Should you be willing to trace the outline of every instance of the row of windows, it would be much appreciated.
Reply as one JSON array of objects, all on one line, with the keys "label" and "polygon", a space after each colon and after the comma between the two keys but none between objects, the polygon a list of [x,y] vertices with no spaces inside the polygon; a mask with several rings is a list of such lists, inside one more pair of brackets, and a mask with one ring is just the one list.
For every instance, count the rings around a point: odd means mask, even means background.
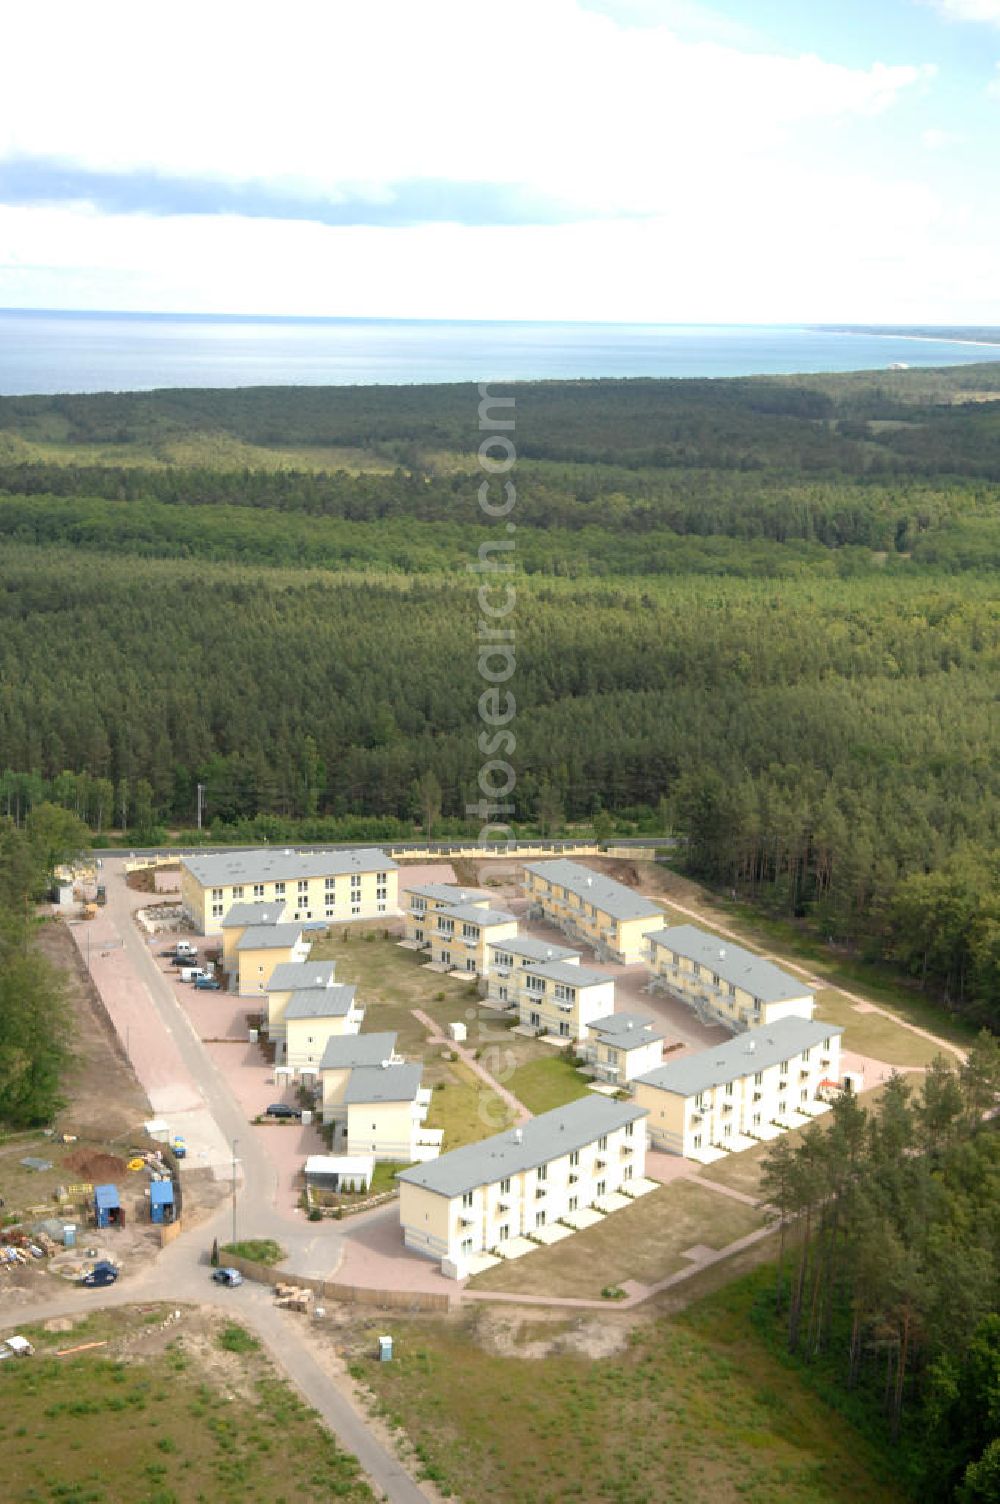
[{"label": "row of windows", "polygon": [[[255,900],[264,900],[266,884],[262,883],[255,883],[251,885],[239,884],[232,886],[232,900],[242,900],[250,896]],[[387,898],[387,874],[381,873],[376,875],[377,897]],[[287,894],[287,882],[277,881],[273,885],[275,898],[284,898]],[[303,879],[296,882],[295,886],[298,895],[308,895],[311,879]],[[362,884],[361,874],[351,874],[350,883],[352,891],[360,891]],[[225,891],[223,887],[214,887],[211,891],[212,902],[222,902]],[[328,895],[335,891],[337,879],[328,876],[324,881],[324,888]]]}]

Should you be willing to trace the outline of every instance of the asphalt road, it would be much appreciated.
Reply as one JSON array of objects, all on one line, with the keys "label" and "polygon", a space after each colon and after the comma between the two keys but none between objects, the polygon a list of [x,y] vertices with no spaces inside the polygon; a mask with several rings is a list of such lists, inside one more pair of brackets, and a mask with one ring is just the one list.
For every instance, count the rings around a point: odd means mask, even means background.
[{"label": "asphalt road", "polygon": [[[212,1284],[206,1254],[214,1237],[227,1242],[232,1233],[232,1211],[226,1204],[214,1216],[191,1233],[181,1235],[158,1254],[154,1264],[103,1292],[75,1290],[24,1312],[32,1320],[77,1312],[89,1305],[126,1305],[138,1300],[211,1303],[227,1309],[251,1326],[280,1368],[327,1423],[342,1447],[355,1455],[370,1480],[394,1504],[425,1504],[428,1497],[372,1432],[364,1419],[302,1343],[294,1316],[275,1307],[270,1288],[247,1283],[234,1292]],[[223,1136],[230,1143],[237,1139],[242,1181],[237,1190],[239,1232],[244,1236],[272,1237],[289,1251],[289,1263],[297,1273],[329,1275],[339,1262],[342,1238],[329,1221],[319,1224],[298,1223],[276,1209],[278,1175],[220,1071],[204,1049],[144,939],[132,921],[122,855],[104,863],[103,875],[107,891],[107,916],[119,933],[134,974],[146,986],[158,1024],[171,1036],[184,1066]]]}]

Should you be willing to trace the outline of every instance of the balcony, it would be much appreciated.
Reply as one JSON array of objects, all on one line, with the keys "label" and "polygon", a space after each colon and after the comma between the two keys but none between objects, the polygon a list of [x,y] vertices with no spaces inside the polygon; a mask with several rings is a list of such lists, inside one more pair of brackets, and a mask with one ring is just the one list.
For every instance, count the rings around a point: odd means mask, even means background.
[{"label": "balcony", "polygon": [[633,1147],[628,1144],[623,1144],[620,1149],[620,1157],[623,1159],[629,1158],[633,1155],[634,1151]]}]

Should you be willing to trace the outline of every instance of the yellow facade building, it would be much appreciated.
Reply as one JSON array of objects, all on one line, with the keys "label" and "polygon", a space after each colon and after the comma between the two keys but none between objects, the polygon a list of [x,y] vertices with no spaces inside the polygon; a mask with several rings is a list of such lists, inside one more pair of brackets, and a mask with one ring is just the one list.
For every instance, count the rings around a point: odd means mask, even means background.
[{"label": "yellow facade building", "polygon": [[422,884],[404,890],[404,942],[410,949],[429,949],[437,911],[462,906],[472,906],[478,909],[491,908],[491,895],[483,890],[452,884]]},{"label": "yellow facade building", "polygon": [[621,1013],[598,1018],[589,1023],[582,1056],[592,1067],[596,1079],[624,1088],[637,1077],[656,1068],[662,1061],[665,1033],[645,1015]]},{"label": "yellow facade building", "polygon": [[[485,947],[486,959],[486,977],[489,982],[488,996],[493,997],[495,981],[499,985],[509,984],[514,973],[529,965],[560,960],[575,963],[580,962],[580,953],[570,947],[557,945],[530,935],[520,935],[501,941],[488,940]],[[496,996],[496,1001],[508,1003],[509,998]]]},{"label": "yellow facade building", "polygon": [[309,953],[309,944],[298,924],[266,924],[245,928],[235,948],[238,977],[238,991],[241,996],[257,996],[268,992],[271,977],[276,967],[282,964],[304,962]]},{"label": "yellow facade building", "polygon": [[503,1256],[504,1246],[527,1235],[543,1238],[560,1223],[569,1229],[592,1208],[612,1210],[625,1203],[620,1193],[628,1194],[630,1182],[643,1183],[646,1151],[645,1107],[592,1094],[483,1141],[458,1148],[427,1165],[416,1165],[397,1175],[400,1188],[399,1217],[406,1247],[441,1261],[444,1274],[463,1279],[476,1256],[493,1251]]},{"label": "yellow facade building", "polygon": [[343,1106],[345,1111],[343,1152],[349,1155],[370,1155],[377,1160],[410,1164],[439,1155],[443,1136],[442,1130],[427,1130],[423,1126],[431,1100],[431,1090],[421,1087],[422,1065],[418,1063],[394,1063],[390,1060],[375,1066],[359,1066],[352,1069],[343,1094]]},{"label": "yellow facade building", "polygon": [[240,902],[233,905],[223,919],[221,927],[222,939],[222,966],[227,973],[237,972],[238,966],[236,947],[247,929],[287,923],[290,918],[282,905]]},{"label": "yellow facade building", "polygon": [[224,918],[236,902],[282,904],[291,920],[319,924],[398,915],[398,865],[378,848],[301,851],[252,848],[225,853],[182,857],[180,886],[182,913],[197,931],[206,935],[219,933]]},{"label": "yellow facade building", "polygon": [[572,940],[594,948],[599,959],[633,965],[646,959],[646,935],[663,924],[663,912],[659,907],[630,888],[567,858],[525,865],[524,889],[532,903],[534,915],[558,926]]},{"label": "yellow facade building", "polygon": [[517,1008],[521,1025],[538,1033],[578,1042],[586,1040],[590,1023],[614,1011],[615,999],[614,979],[603,972],[565,961],[551,961],[525,967],[514,974],[511,985],[515,988],[514,1004]]},{"label": "yellow facade building", "polygon": [[283,1044],[285,1033],[284,1013],[290,998],[297,992],[318,989],[328,989],[335,986],[335,961],[314,961],[308,960],[281,964],[272,971],[267,997],[267,1031],[269,1038],[277,1046]]},{"label": "yellow facade building", "polygon": [[279,1063],[290,1067],[296,1074],[309,1073],[317,1075],[324,1052],[331,1038],[358,1034],[364,1019],[364,1008],[356,1001],[356,989],[353,985],[335,984],[329,987],[315,988],[291,993],[284,1010],[285,1039]]},{"label": "yellow facade building", "polygon": [[346,1136],[347,1108],[344,1098],[352,1070],[363,1067],[381,1068],[383,1063],[396,1064],[405,1063],[395,1050],[397,1036],[395,1032],[387,1031],[329,1038],[320,1062],[319,1071],[322,1122],[326,1125],[339,1124]]},{"label": "yellow facade building", "polygon": [[509,940],[516,936],[518,926],[516,916],[506,912],[469,904],[451,908],[439,907],[428,922],[431,959],[433,963],[475,976],[485,975],[487,966],[486,953],[488,944]]},{"label": "yellow facade building", "polygon": [[820,1096],[823,1084],[840,1081],[840,1027],[822,1021],[790,1016],[766,1027],[748,1031],[717,1045],[672,1059],[632,1083],[637,1103],[647,1110],[651,1147],[705,1162],[772,1138],[788,1127],[800,1126],[827,1109]]},{"label": "yellow facade building", "polygon": [[691,1005],[704,1023],[722,1024],[736,1031],[768,1025],[789,1017],[812,1018],[815,997],[805,983],[756,954],[728,940],[723,940],[687,923],[649,933],[647,961],[652,973],[652,987],[671,993]]}]

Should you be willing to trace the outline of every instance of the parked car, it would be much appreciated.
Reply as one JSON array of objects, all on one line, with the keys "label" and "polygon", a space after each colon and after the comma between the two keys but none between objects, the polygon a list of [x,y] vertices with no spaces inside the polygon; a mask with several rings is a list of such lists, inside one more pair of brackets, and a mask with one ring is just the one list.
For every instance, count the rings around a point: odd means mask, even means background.
[{"label": "parked car", "polygon": [[216,1283],[230,1287],[240,1286],[244,1282],[242,1272],[232,1267],[219,1267],[213,1271],[212,1278]]},{"label": "parked car", "polygon": [[208,975],[196,977],[194,983],[196,990],[221,990],[221,984],[209,973]]},{"label": "parked car", "polygon": [[104,1287],[113,1284],[119,1276],[119,1270],[111,1262],[104,1260],[98,1260],[90,1272],[81,1278],[80,1284],[87,1288]]},{"label": "parked car", "polygon": [[181,939],[174,944],[173,949],[177,955],[196,956],[197,952],[197,948],[192,942]]},{"label": "parked car", "polygon": [[301,1109],[282,1103],[272,1103],[267,1107],[265,1115],[274,1118],[286,1119],[295,1118],[301,1118]]},{"label": "parked car", "polygon": [[187,966],[180,969],[180,980],[187,983],[196,982],[200,979],[212,980],[212,973],[203,967],[195,967]]}]

